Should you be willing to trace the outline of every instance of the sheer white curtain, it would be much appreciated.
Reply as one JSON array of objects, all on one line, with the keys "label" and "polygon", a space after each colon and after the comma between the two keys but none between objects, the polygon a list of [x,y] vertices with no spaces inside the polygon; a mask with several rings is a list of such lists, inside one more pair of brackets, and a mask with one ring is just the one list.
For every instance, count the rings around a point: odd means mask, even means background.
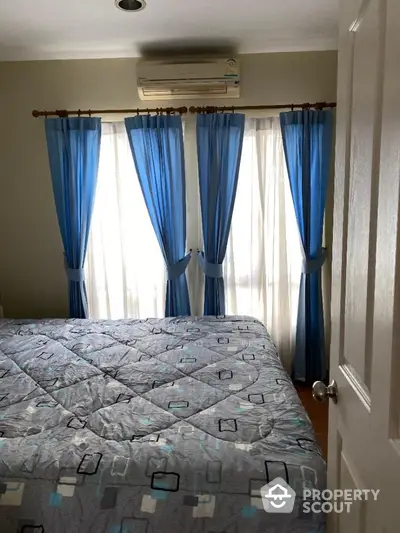
[{"label": "sheer white curtain", "polygon": [[290,368],[294,347],[299,285],[301,269],[301,248],[287,173],[283,149],[279,118],[247,118],[246,123],[238,187],[226,257],[224,263],[224,268],[227,314],[247,314],[256,317],[266,325],[278,348],[279,353],[286,368]]},{"label": "sheer white curtain", "polygon": [[166,279],[164,262],[144,201],[129,145],[124,122],[102,123],[102,134],[98,181],[86,262],[86,272],[89,312],[90,318],[107,318],[114,319],[131,317],[135,318],[160,317],[164,316]]}]

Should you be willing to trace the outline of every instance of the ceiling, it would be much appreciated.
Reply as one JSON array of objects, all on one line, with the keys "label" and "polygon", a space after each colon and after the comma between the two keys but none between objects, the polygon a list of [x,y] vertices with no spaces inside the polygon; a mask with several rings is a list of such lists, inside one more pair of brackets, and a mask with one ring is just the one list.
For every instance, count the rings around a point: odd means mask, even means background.
[{"label": "ceiling", "polygon": [[182,52],[203,50],[216,51],[230,50],[239,53],[252,53],[335,49],[337,45],[338,0],[147,0],[147,8],[137,13],[125,13],[115,7],[114,0],[0,0],[0,61],[52,59],[134,57],[151,53],[159,55],[172,51]]}]

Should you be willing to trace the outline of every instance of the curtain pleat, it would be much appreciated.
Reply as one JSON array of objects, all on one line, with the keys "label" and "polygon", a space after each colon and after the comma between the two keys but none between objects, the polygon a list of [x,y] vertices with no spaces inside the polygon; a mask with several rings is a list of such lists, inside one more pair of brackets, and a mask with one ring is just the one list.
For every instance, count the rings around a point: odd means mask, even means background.
[{"label": "curtain pleat", "polygon": [[303,110],[280,114],[280,119],[286,160],[292,196],[299,230],[303,247],[303,265],[300,285],[295,354],[293,368],[293,379],[310,383],[319,379],[325,379],[327,367],[325,353],[325,340],[321,280],[321,269],[325,259],[325,251],[322,247],[323,224],[332,148],[332,111]]},{"label": "curtain pleat", "polygon": [[197,255],[205,276],[204,309],[204,315],[225,315],[225,295],[222,264],[225,257],[233,210],[235,201],[243,140],[245,115],[239,114],[224,114],[200,114],[197,118],[197,140],[199,181],[204,247],[204,251]]},{"label": "curtain pleat", "polygon": [[[168,277],[166,294],[165,317],[171,316],[190,315],[189,295],[185,271],[190,259],[190,254],[185,254],[186,238],[186,196],[182,122],[180,116],[159,115],[155,116],[139,116],[125,119],[125,124],[132,153],[141,187],[150,218],[165,261]],[[147,256],[143,250],[143,260]]]},{"label": "curtain pleat", "polygon": [[88,314],[88,306],[84,274],[84,266],[91,219],[96,188],[99,159],[101,132],[101,120],[97,118],[78,118],[69,118],[46,119],[45,124],[47,145],[56,210],[65,254],[65,266],[69,282],[69,306],[71,318],[86,318]]}]

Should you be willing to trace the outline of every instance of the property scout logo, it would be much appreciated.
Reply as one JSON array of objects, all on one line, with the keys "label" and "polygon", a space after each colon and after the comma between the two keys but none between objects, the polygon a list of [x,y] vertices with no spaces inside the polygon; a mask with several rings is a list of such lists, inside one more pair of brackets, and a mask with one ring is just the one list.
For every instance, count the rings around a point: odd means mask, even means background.
[{"label": "property scout logo", "polygon": [[[337,489],[332,491],[327,489],[322,491],[315,489],[304,489],[303,494],[302,512],[306,514],[311,513],[349,513],[353,502],[358,500],[359,501],[377,500],[380,491],[369,489],[344,489],[346,490]],[[276,478],[264,486],[260,489],[263,507],[266,512],[271,513],[292,513],[296,498],[296,492],[281,478]]]}]

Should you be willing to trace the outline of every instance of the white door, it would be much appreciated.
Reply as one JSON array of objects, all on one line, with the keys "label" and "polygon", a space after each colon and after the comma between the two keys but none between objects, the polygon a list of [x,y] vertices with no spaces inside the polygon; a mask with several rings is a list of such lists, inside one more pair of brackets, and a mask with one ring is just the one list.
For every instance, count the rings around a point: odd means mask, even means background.
[{"label": "white door", "polygon": [[329,531],[333,533],[400,533],[400,208],[400,0],[341,0],[335,184],[332,306],[331,377],[337,381],[337,404],[331,402],[329,416],[328,484],[330,488],[367,489],[380,489],[378,501],[353,502],[349,514],[328,515]]}]

